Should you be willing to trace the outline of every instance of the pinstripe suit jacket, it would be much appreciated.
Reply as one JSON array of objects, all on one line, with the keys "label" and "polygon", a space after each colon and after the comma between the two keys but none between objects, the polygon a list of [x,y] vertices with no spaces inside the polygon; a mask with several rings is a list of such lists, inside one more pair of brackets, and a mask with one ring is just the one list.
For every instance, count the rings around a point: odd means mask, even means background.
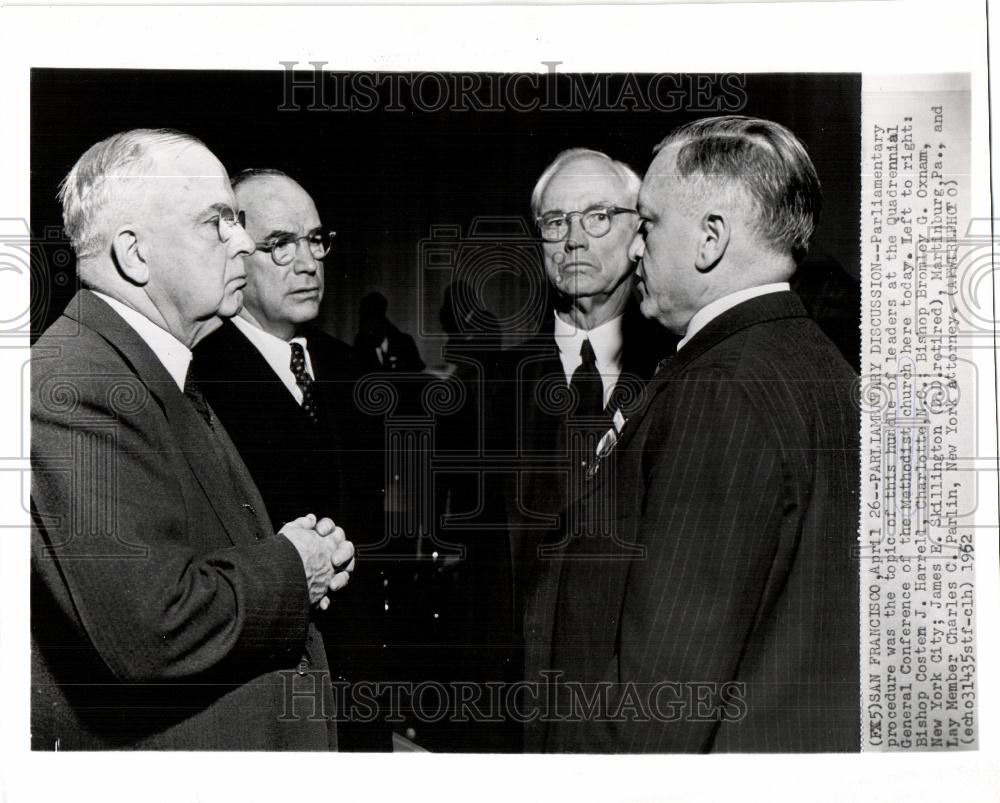
[{"label": "pinstripe suit jacket", "polygon": [[539,695],[544,715],[526,728],[528,750],[616,752],[792,751],[845,751],[859,748],[858,561],[859,422],[852,392],[857,377],[790,292],[748,300],[710,322],[653,378],[614,451],[600,465],[583,500],[591,509],[593,535],[572,534],[545,566],[526,602],[527,680],[549,676],[548,697]]},{"label": "pinstripe suit jacket", "polygon": [[32,349],[32,744],[35,749],[322,750],[336,748],[332,692],[322,638],[310,620],[310,606],[301,560],[289,540],[274,535],[261,497],[221,424],[212,433],[148,346],[118,314],[92,293],[81,291]]}]

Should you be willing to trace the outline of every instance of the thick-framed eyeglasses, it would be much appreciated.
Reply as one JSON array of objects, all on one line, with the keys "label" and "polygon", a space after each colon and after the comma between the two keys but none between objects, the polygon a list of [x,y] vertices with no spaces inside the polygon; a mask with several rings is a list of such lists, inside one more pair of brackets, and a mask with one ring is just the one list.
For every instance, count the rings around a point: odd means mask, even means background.
[{"label": "thick-framed eyeglasses", "polygon": [[581,226],[586,233],[592,237],[599,238],[608,234],[612,227],[615,214],[638,214],[638,210],[614,206],[593,206],[581,211],[574,211],[563,213],[551,213],[538,216],[536,220],[542,239],[548,242],[559,242],[567,238],[570,230],[570,218],[575,215],[580,217]]},{"label": "thick-framed eyeglasses", "polygon": [[219,240],[225,243],[230,239],[237,226],[239,226],[245,229],[246,219],[246,215],[244,211],[236,211],[229,207],[219,207],[217,222]]},{"label": "thick-framed eyeglasses", "polygon": [[291,263],[295,259],[299,242],[304,240],[312,257],[318,260],[325,258],[332,249],[333,241],[336,236],[336,231],[330,230],[316,229],[303,236],[297,236],[290,234],[275,237],[263,242],[255,243],[257,250],[270,254],[273,262],[280,267]]}]

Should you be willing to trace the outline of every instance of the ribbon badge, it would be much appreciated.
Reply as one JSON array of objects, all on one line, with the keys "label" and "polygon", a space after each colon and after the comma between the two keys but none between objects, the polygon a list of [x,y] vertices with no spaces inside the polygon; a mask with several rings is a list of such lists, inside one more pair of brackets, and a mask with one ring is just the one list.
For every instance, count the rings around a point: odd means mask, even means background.
[{"label": "ribbon badge", "polygon": [[612,421],[612,427],[602,436],[597,445],[594,456],[586,470],[587,478],[593,478],[599,470],[602,461],[610,455],[616,446],[627,421],[619,408],[614,414]]}]

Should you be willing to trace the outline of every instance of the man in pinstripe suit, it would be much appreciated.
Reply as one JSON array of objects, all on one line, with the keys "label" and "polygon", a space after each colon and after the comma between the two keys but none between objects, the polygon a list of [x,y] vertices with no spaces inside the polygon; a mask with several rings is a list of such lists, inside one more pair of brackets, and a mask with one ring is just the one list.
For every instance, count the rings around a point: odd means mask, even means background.
[{"label": "man in pinstripe suit", "polygon": [[526,728],[528,750],[617,752],[850,751],[859,749],[858,560],[859,422],[852,392],[857,377],[787,286],[813,232],[820,205],[819,179],[805,149],[788,129],[761,119],[723,117],[698,121],[676,130],[662,142],[641,188],[638,207],[643,222],[632,244],[644,314],[682,337],[676,355],[660,367],[639,404],[605,441],[588,470],[594,520],[586,534],[571,533],[533,588],[526,610],[527,680],[546,684],[536,695],[541,715]]}]

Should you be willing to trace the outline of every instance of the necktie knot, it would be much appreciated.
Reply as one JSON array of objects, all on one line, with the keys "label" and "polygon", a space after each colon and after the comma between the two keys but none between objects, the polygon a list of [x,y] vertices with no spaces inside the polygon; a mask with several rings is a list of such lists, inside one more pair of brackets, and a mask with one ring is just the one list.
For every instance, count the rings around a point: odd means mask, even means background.
[{"label": "necktie knot", "polygon": [[295,377],[297,382],[301,382],[304,378],[309,378],[306,368],[305,353],[301,344],[293,341],[290,345],[291,349],[291,356],[290,367]]},{"label": "necktie knot", "polygon": [[582,366],[589,368],[596,368],[596,355],[589,339],[584,339],[581,345],[580,352],[581,362]]}]

